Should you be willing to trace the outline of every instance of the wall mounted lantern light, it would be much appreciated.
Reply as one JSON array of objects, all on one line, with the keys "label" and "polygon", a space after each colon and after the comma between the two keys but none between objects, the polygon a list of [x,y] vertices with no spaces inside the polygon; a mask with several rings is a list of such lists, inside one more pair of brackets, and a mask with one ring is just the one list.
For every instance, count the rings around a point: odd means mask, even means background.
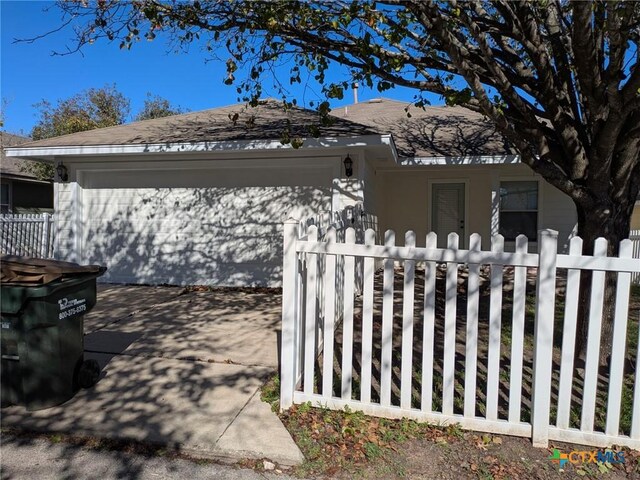
[{"label": "wall mounted lantern light", "polygon": [[68,171],[67,167],[61,163],[59,163],[56,168],[56,171],[61,181],[65,182],[69,179]]},{"label": "wall mounted lantern light", "polygon": [[347,155],[344,160],[345,172],[346,177],[351,177],[353,174],[353,161],[349,155]]}]

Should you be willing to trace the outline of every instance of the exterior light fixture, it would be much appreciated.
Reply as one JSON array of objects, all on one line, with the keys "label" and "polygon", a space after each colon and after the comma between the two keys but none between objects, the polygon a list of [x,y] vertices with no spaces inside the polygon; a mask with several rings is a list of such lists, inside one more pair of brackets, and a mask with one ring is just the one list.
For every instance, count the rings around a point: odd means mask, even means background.
[{"label": "exterior light fixture", "polygon": [[345,173],[346,177],[351,177],[353,174],[353,160],[349,157],[351,156],[347,155],[344,160]]},{"label": "exterior light fixture", "polygon": [[65,182],[69,179],[68,170],[66,166],[65,166],[61,163],[59,163],[56,168],[56,170],[57,174],[61,181]]}]

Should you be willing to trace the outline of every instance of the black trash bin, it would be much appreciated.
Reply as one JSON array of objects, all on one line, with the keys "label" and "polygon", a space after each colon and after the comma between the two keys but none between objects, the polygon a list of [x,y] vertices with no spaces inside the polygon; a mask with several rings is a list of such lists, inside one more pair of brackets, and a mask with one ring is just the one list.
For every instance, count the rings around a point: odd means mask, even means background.
[{"label": "black trash bin", "polygon": [[2,406],[23,405],[29,410],[38,410],[63,403],[73,397],[79,388],[93,386],[99,377],[99,365],[93,360],[84,361],[84,341],[83,317],[96,305],[96,279],[106,271],[106,267],[94,266],[81,266],[74,263],[3,255],[0,259],[0,377]]}]

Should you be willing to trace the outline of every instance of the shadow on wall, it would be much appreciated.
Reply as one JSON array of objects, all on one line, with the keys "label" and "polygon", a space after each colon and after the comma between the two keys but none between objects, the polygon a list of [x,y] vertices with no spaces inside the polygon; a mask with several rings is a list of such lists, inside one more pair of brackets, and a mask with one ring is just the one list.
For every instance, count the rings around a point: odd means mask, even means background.
[{"label": "shadow on wall", "polygon": [[85,217],[84,226],[83,261],[106,265],[108,269],[103,281],[121,283],[229,285],[227,286],[279,286],[282,266],[282,245],[283,223],[288,217],[305,218],[318,211],[330,209],[331,200],[330,187],[292,186],[248,186],[244,187],[84,189],[83,194]]}]

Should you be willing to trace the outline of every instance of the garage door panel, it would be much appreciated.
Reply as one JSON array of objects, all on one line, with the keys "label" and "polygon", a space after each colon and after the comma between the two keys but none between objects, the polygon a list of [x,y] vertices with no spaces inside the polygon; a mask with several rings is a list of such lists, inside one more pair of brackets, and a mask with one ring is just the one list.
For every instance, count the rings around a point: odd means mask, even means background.
[{"label": "garage door panel", "polygon": [[325,197],[325,207],[329,206],[326,201],[329,186],[323,188],[309,187],[243,187],[235,189],[202,188],[194,189],[142,189],[134,194],[124,194],[119,190],[85,190],[89,196],[84,206],[90,214],[89,218],[97,219],[101,217],[111,218],[115,215],[127,214],[129,220],[176,220],[183,218],[185,222],[195,220],[205,221],[223,225],[232,225],[244,222],[257,223],[282,222],[287,212],[283,212],[283,207],[290,210],[318,202],[317,195],[319,189]]},{"label": "garage door panel", "polygon": [[188,221],[182,220],[159,219],[155,221],[130,223],[121,221],[114,222],[102,218],[98,220],[91,220],[86,222],[87,227],[97,236],[105,232],[113,232],[116,225],[119,233],[125,233],[134,234],[144,232],[157,234],[180,232],[186,234],[199,234],[205,230],[212,237],[226,236],[232,234],[236,236],[241,235],[251,236],[256,235],[282,235],[282,221],[275,223],[236,222],[235,224],[223,224],[211,222]]},{"label": "garage door panel", "polygon": [[84,219],[83,256],[87,262],[105,264],[108,268],[104,281],[121,283],[239,285],[265,285],[276,286],[280,284],[282,257],[282,224],[290,215],[301,219],[331,208],[331,173],[327,170],[322,172],[314,171],[316,186],[248,186],[217,188],[83,188],[83,213]]},{"label": "garage door panel", "polygon": [[206,169],[141,171],[137,170],[109,171],[94,172],[86,171],[83,175],[83,187],[91,189],[109,189],[128,190],[134,193],[137,189],[152,188],[164,189],[177,188],[209,188],[213,187],[228,188],[269,186],[270,187],[285,187],[316,186],[319,176],[326,176],[328,169],[325,165],[311,166],[292,164],[275,169],[267,160],[262,167],[247,164],[246,168],[234,168]]},{"label": "garage door panel", "polygon": [[199,236],[184,233],[174,234],[165,233],[154,235],[125,234],[111,238],[108,244],[98,241],[89,241],[85,249],[86,256],[93,260],[104,258],[108,261],[123,259],[130,257],[149,257],[149,263],[157,262],[160,256],[173,256],[178,258],[177,264],[188,262],[196,264],[203,262],[230,263],[275,262],[281,260],[282,240],[282,235],[273,235],[256,238],[239,236],[226,240],[205,235]]}]

